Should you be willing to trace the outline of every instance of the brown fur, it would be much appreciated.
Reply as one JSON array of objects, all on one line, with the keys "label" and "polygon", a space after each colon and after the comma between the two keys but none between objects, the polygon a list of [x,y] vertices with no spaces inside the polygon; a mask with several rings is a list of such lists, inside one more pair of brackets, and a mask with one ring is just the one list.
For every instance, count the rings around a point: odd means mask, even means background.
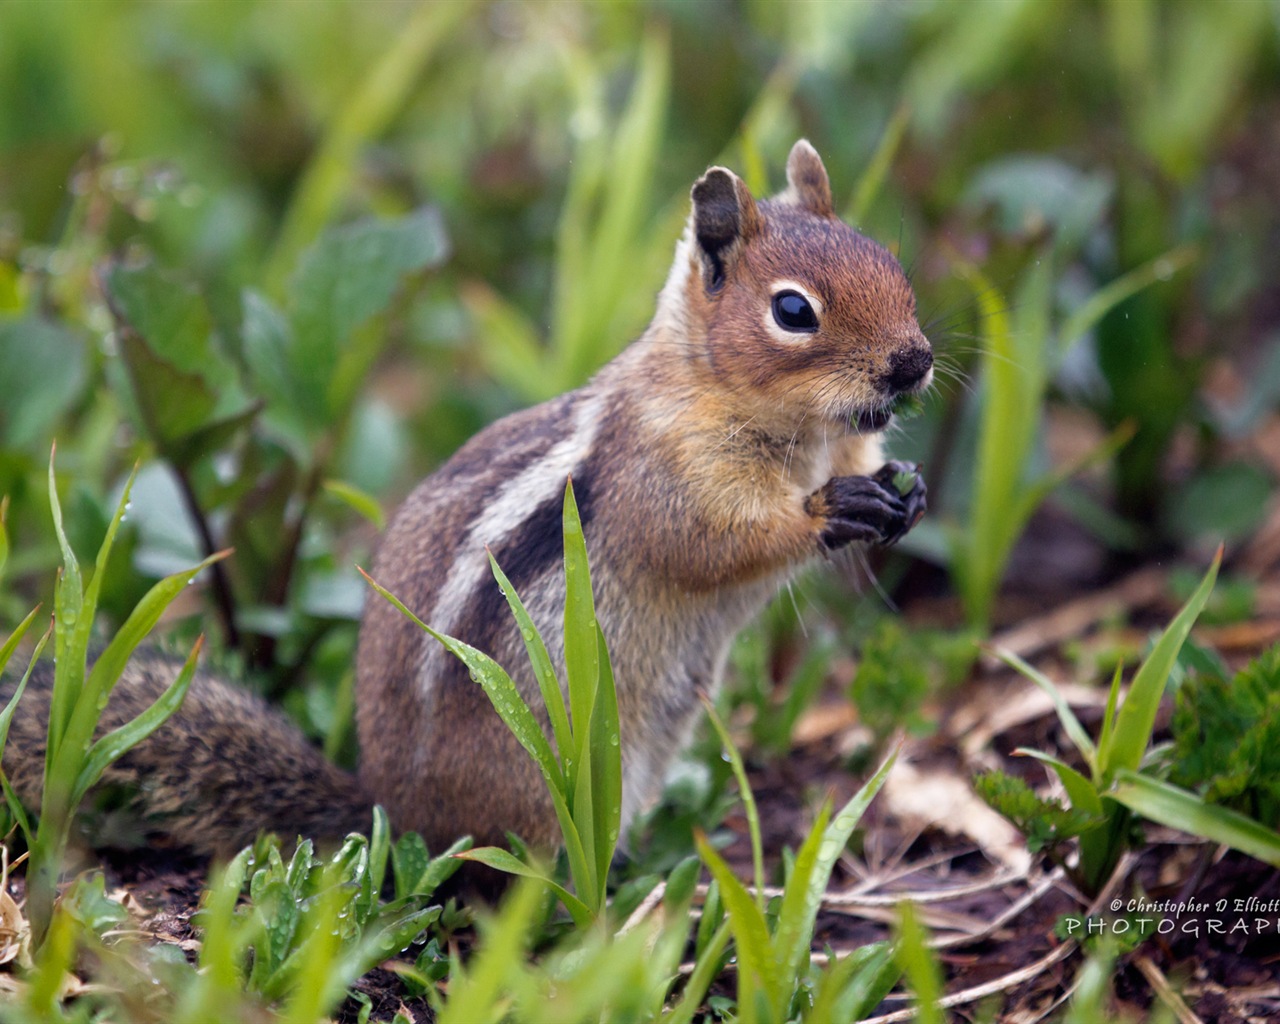
[{"label": "brown fur", "polygon": [[[885,490],[878,435],[850,428],[858,417],[883,427],[876,415],[902,391],[926,386],[930,359],[909,285],[894,257],[835,218],[826,172],[812,147],[800,141],[787,161],[788,191],[759,203],[731,171],[713,167],[693,187],[693,212],[652,323],[643,336],[580,390],[506,418],[484,430],[414,491],[394,519],[375,562],[373,576],[430,624],[478,647],[507,667],[531,707],[542,708],[520,636],[488,571],[484,546],[493,549],[543,634],[553,661],[562,664],[560,502],[566,477],[573,475],[588,544],[598,614],[613,656],[622,728],[625,822],[652,796],[697,716],[697,693],[717,686],[732,638],[798,567],[849,539],[895,540],[923,511],[923,485],[909,501]],[[214,746],[237,752],[217,770],[253,778],[242,825],[218,831],[200,811],[189,811],[180,838],[196,846],[221,848],[260,825],[286,829],[283,802],[299,802],[317,773],[331,808],[296,827],[313,833],[348,827],[367,810],[364,791],[385,804],[397,828],[420,830],[433,850],[466,832],[482,843],[501,842],[508,829],[541,846],[554,844],[558,831],[541,778],[465,670],[391,606],[371,596],[364,615],[357,662],[360,787],[322,767],[275,757],[286,741],[257,731],[265,713],[255,705],[226,733],[218,709],[232,704],[225,687],[193,689],[189,721],[162,743],[151,740],[123,771],[171,785],[170,767],[189,743],[202,743],[202,715],[219,721]],[[773,294],[783,288],[810,296],[819,314],[816,331],[790,335],[772,317]],[[25,761],[36,752],[37,737],[28,721],[9,743]],[[187,790],[169,804],[200,798]],[[202,757],[195,772],[215,772]]]}]

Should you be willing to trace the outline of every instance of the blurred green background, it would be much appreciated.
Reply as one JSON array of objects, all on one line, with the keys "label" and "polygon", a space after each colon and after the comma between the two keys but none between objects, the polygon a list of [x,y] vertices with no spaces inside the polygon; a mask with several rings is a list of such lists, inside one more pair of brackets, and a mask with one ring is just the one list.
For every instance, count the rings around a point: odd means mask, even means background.
[{"label": "blurred green background", "polygon": [[[576,385],[644,328],[686,212],[689,184],[713,161],[733,166],[759,194],[778,189],[790,143],[806,135],[824,156],[840,208],[859,229],[891,246],[911,273],[942,372],[924,415],[903,427],[890,446],[928,464],[932,512],[910,547],[923,563],[889,568],[885,581],[931,594],[953,579],[972,625],[990,623],[1001,578],[1022,589],[1087,586],[1137,559],[1251,537],[1265,519],[1279,468],[1272,432],[1280,389],[1280,4],[1272,2],[650,2],[8,2],[0,6],[0,480],[11,550],[0,586],[0,613],[7,622],[48,591],[57,559],[45,487],[51,440],[72,541],[85,557],[95,551],[130,466],[142,461],[128,527],[103,605],[118,617],[150,579],[230,543],[238,552],[214,592],[228,649],[285,691],[298,675],[344,676],[362,589],[350,565],[367,559],[381,502],[388,506],[478,428],[504,412]],[[1033,518],[1062,469],[1086,469]],[[343,717],[323,700],[310,708],[320,732]]]}]

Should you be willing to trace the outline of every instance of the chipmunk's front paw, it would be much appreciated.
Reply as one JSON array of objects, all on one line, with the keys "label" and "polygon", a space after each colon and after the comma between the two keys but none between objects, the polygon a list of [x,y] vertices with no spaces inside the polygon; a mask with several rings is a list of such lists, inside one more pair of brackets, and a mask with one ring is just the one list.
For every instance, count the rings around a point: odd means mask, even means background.
[{"label": "chipmunk's front paw", "polygon": [[826,519],[819,541],[826,550],[833,550],[855,541],[885,545],[894,543],[912,527],[924,513],[926,504],[926,489],[916,466],[891,461],[871,476],[835,477],[810,497],[809,506],[811,512]]},{"label": "chipmunk's front paw", "polygon": [[919,465],[905,462],[889,461],[871,477],[898,495],[904,506],[905,514],[900,528],[880,543],[894,544],[918,523],[927,510],[927,488]]}]

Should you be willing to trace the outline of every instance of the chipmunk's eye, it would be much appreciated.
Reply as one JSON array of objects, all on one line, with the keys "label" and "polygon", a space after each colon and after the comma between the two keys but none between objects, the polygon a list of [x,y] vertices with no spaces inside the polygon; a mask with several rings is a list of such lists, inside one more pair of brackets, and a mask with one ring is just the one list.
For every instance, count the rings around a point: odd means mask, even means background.
[{"label": "chipmunk's eye", "polygon": [[778,325],[789,332],[806,333],[815,332],[818,328],[817,316],[808,300],[801,294],[793,290],[785,290],[774,295],[772,302],[772,310],[774,318]]}]

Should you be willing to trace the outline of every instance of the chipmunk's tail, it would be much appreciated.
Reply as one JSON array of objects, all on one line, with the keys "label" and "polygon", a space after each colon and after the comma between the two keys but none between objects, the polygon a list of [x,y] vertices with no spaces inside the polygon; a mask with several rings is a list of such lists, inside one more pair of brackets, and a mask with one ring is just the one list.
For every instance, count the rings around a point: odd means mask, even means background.
[{"label": "chipmunk's tail", "polygon": [[[106,769],[101,784],[127,790],[147,832],[159,832],[197,853],[229,857],[264,831],[324,840],[371,828],[372,804],[355,777],[332,765],[285,716],[254,696],[208,674],[197,673],[181,709],[158,730]],[[17,708],[3,753],[3,768],[20,799],[29,807],[38,808],[43,776],[53,667],[39,664]],[[111,695],[99,727],[99,735],[124,725],[153,703],[181,670],[181,661],[148,651],[137,652]],[[6,702],[16,683],[6,679],[0,695]]]}]

